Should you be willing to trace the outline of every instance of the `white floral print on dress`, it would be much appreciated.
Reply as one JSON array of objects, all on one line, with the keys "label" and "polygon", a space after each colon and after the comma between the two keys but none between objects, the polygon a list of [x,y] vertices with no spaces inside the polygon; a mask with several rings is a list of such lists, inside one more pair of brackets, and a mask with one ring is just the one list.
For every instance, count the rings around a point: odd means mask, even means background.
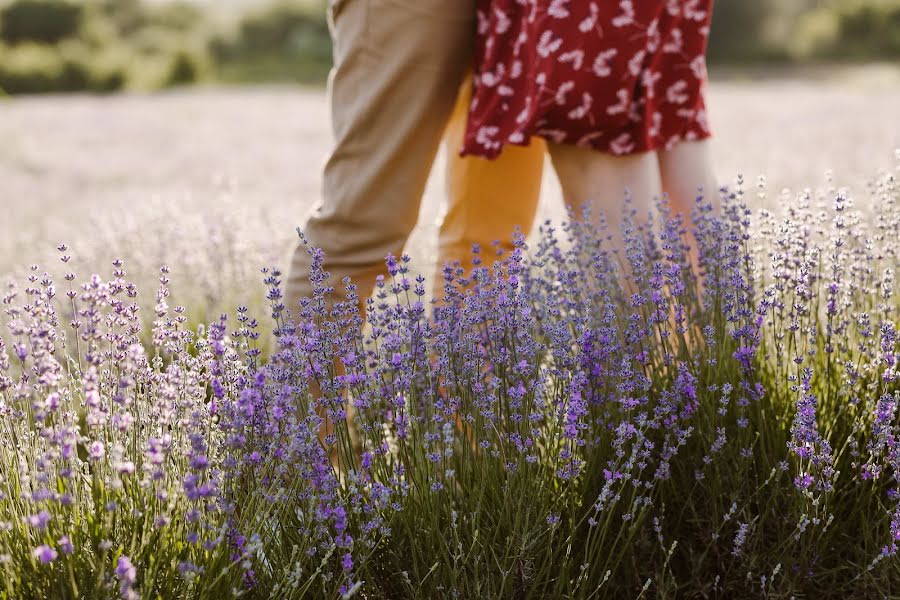
[{"label": "white floral print on dress", "polygon": [[707,77],[705,53],[713,0],[478,0],[478,20],[473,99],[462,153],[495,157],[505,144],[527,144],[534,134],[556,143],[578,145],[617,155],[669,148],[683,140],[701,139],[710,135],[703,94]]}]

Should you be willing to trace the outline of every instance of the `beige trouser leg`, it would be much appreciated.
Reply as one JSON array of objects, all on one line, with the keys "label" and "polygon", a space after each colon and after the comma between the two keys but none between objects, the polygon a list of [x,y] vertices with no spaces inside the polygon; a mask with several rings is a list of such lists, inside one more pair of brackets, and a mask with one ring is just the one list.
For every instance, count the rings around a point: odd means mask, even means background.
[{"label": "beige trouser leg", "polygon": [[[470,66],[475,30],[475,0],[339,0],[331,2],[335,65],[329,81],[335,145],[325,167],[323,196],[302,228],[311,246],[322,248],[326,254],[325,266],[335,286],[347,275],[356,283],[361,300],[369,296],[387,253],[399,254],[418,218],[419,205],[434,158],[458,94],[463,75]],[[514,226],[530,227],[539,194],[544,147],[538,143],[530,151],[532,159],[522,160],[523,149],[488,166],[486,162],[458,158],[452,147],[448,177],[450,209],[441,234],[441,256],[459,260],[460,248],[474,241],[484,243],[508,237]],[[297,245],[288,275],[285,304],[294,311],[300,298],[313,294],[309,278],[310,258],[304,245]],[[448,142],[458,147],[464,124],[463,103]],[[475,215],[478,207],[489,209],[487,214],[506,215],[489,226]],[[525,190],[520,199],[507,187],[504,194],[496,194],[504,181]],[[320,433],[322,440],[335,429],[326,414]],[[521,202],[509,212],[495,206],[500,202]],[[319,395],[318,384],[310,383],[314,395]],[[337,461],[337,453],[331,448],[332,459]],[[468,209],[458,206],[469,202]]]},{"label": "beige trouser leg", "polygon": [[[369,296],[387,253],[399,254],[417,220],[421,198],[445,128],[454,105],[462,78],[471,61],[475,15],[474,0],[338,0],[332,7],[335,66],[329,81],[335,144],[324,170],[323,198],[302,228],[311,245],[325,250],[327,268],[337,289],[343,276],[350,276],[358,287],[361,299]],[[301,244],[294,253],[287,282],[286,306],[294,310],[300,298],[313,294],[308,278],[310,258]]]}]

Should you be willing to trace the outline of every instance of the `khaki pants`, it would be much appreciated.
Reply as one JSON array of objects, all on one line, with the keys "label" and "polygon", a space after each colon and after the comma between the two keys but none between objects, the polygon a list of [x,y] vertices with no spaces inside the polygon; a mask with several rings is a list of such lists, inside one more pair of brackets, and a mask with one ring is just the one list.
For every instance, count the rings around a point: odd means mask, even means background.
[{"label": "khaki pants", "polygon": [[[471,90],[467,82],[475,29],[474,0],[332,0],[331,19],[335,66],[328,80],[335,144],[325,167],[322,199],[301,229],[312,246],[322,248],[336,290],[345,275],[353,280],[363,301],[371,294],[377,274],[383,273],[386,254],[399,255],[418,218],[420,203],[431,167],[443,137],[447,141],[449,157],[446,176],[448,208],[439,235],[439,264],[458,261],[467,266],[473,242],[488,248],[497,239],[509,247],[512,232],[517,225],[527,234],[534,218],[538,202],[545,148],[537,139],[530,148],[508,147],[497,161],[458,157]],[[313,294],[308,278],[310,261],[306,248],[299,244],[293,255],[286,290],[286,306],[294,311],[300,298]]]}]

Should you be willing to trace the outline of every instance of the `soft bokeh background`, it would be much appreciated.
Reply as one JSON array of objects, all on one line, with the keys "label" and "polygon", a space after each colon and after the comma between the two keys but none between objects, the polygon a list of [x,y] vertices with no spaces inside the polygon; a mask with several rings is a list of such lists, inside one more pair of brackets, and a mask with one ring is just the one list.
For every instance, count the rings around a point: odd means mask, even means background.
[{"label": "soft bokeh background", "polygon": [[[9,94],[88,90],[103,92],[125,89],[148,90],[196,82],[246,83],[279,81],[321,84],[330,65],[330,43],[325,15],[326,0],[29,0],[0,0],[0,88]],[[711,64],[800,64],[818,61],[892,61],[900,59],[900,0],[717,0],[710,54]]]},{"label": "soft bokeh background", "polygon": [[[145,303],[151,304],[155,271],[162,262],[172,266],[176,301],[190,306],[195,319],[203,321],[239,304],[261,304],[260,266],[283,263],[304,215],[319,195],[321,165],[331,141],[324,85],[331,58],[324,0],[214,0],[190,2],[158,0],[0,0],[0,280],[25,273],[29,263],[53,264],[56,244],[67,242],[80,275],[110,271],[110,262],[119,256],[144,288]],[[755,206],[778,206],[781,188],[828,187],[824,172],[833,169],[835,185],[848,185],[861,203],[867,202],[866,183],[880,171],[896,168],[893,150],[900,145],[900,0],[717,0],[710,51],[712,73],[710,104],[718,169],[724,182],[744,174]],[[434,236],[441,209],[441,156],[426,194],[419,226],[408,247],[419,268],[429,273],[434,259]],[[555,177],[548,168],[541,216],[559,218],[563,214]],[[767,176],[768,197],[758,199],[754,188],[759,175]]]}]

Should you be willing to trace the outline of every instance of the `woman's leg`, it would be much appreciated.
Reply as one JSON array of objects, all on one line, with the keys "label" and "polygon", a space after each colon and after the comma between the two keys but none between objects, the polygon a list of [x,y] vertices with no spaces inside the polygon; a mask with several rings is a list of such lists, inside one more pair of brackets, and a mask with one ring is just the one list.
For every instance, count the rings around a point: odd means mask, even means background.
[{"label": "woman's leg", "polygon": [[701,195],[715,207],[719,205],[718,187],[712,165],[711,142],[707,140],[681,142],[670,150],[662,150],[658,152],[659,166],[663,189],[666,194],[673,209],[689,218],[696,203],[696,198]]},{"label": "woman's leg", "polygon": [[[711,204],[717,212],[720,206],[719,191],[712,165],[711,142],[707,140],[681,142],[672,149],[658,152],[663,190],[667,195],[673,210],[684,215],[691,263],[695,274],[699,276],[699,252],[698,245],[694,236],[691,215],[699,196]],[[697,277],[698,284],[702,286],[702,278]]]},{"label": "woman's leg", "polygon": [[615,156],[590,149],[569,145],[549,144],[551,159],[561,184],[565,202],[576,214],[580,214],[583,207],[589,206],[594,223],[598,223],[602,215],[608,224],[615,248],[622,248],[622,226],[626,192],[631,200],[631,206],[636,210],[639,219],[644,219],[662,193],[662,186],[657,155],[653,152],[624,156]]}]

